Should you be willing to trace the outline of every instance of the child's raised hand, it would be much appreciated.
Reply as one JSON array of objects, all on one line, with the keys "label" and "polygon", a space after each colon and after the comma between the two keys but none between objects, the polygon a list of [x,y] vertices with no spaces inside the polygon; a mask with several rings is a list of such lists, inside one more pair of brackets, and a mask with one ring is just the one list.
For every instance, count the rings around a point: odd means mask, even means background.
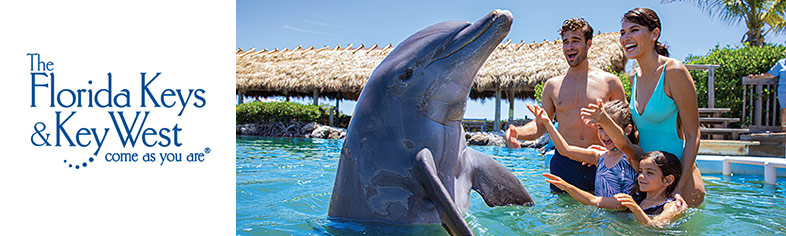
[{"label": "child's raised hand", "polygon": [[581,117],[585,124],[592,126],[597,126],[601,120],[608,116],[603,108],[603,103],[602,99],[598,98],[594,104],[592,103],[588,104],[587,107],[581,108]]},{"label": "child's raised hand", "polygon": [[536,122],[543,124],[551,123],[551,119],[549,118],[547,113],[545,110],[538,106],[534,105],[526,104],[527,108],[532,112],[535,117]]},{"label": "child's raised hand", "polygon": [[569,184],[561,178],[555,175],[548,173],[544,173],[543,176],[547,178],[545,181],[554,185],[560,189],[564,191],[565,191]]}]

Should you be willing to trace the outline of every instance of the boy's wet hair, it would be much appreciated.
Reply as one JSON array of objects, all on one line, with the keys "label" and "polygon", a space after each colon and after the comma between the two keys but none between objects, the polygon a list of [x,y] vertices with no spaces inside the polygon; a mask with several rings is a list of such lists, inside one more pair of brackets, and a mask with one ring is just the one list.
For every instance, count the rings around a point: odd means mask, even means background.
[{"label": "boy's wet hair", "polygon": [[578,31],[582,32],[586,43],[586,41],[592,40],[593,29],[584,18],[572,18],[564,21],[559,31],[560,36],[563,36],[563,33],[569,31]]},{"label": "boy's wet hair", "polygon": [[674,175],[674,182],[667,187],[665,193],[668,197],[674,190],[681,176],[682,167],[679,159],[675,155],[668,152],[662,151],[653,151],[647,153],[642,156],[641,161],[648,159],[652,159],[654,163],[658,166],[663,174],[664,178],[669,175]]}]

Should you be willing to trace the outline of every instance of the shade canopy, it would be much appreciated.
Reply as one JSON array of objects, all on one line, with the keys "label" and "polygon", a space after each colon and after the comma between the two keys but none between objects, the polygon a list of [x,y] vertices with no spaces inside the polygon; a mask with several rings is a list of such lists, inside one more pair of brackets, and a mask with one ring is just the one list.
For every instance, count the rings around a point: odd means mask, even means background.
[{"label": "shade canopy", "polygon": [[[315,96],[337,99],[357,99],[364,85],[375,68],[394,48],[390,45],[382,47],[375,45],[368,47],[362,45],[355,47],[349,45],[345,47],[302,48],[278,50],[279,49],[257,51],[253,49],[246,51],[239,49],[236,54],[236,93],[248,96],[279,96],[310,97]],[[469,96],[474,99],[492,98],[497,90],[504,91],[503,97],[507,98],[510,94],[520,98],[531,97],[537,83],[566,72],[568,65],[562,52],[562,40],[534,43],[501,43],[489,57],[478,73]],[[619,32],[594,35],[588,57],[591,65],[607,71],[623,71],[627,60],[622,47],[618,41]]]}]

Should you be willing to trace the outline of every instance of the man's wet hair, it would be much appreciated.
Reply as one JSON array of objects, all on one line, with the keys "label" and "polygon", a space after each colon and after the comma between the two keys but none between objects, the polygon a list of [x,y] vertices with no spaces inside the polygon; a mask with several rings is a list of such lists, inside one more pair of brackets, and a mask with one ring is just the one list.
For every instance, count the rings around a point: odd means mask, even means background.
[{"label": "man's wet hair", "polygon": [[563,36],[563,33],[569,31],[578,31],[582,32],[585,40],[586,41],[592,40],[594,30],[585,19],[581,18],[572,18],[564,21],[559,31],[560,36]]}]

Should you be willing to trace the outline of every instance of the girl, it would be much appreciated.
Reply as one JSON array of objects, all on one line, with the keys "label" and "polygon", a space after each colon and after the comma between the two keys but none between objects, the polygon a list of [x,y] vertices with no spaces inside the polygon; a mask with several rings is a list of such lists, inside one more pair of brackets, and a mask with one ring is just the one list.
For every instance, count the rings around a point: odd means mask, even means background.
[{"label": "girl", "polygon": [[621,100],[615,100],[603,104],[598,100],[595,109],[582,109],[582,114],[592,118],[592,122],[599,124],[597,135],[603,146],[593,146],[586,148],[572,146],[566,143],[562,136],[557,130],[544,110],[537,106],[526,105],[536,117],[536,121],[544,125],[549,133],[558,152],[576,161],[589,163],[597,166],[594,190],[596,195],[604,197],[611,197],[619,193],[629,193],[634,189],[636,172],[635,171],[638,167],[638,160],[642,153],[641,148],[631,142],[626,136],[632,132],[633,127],[631,123],[630,112],[626,103]]},{"label": "girl", "polygon": [[[681,177],[681,165],[679,159],[674,155],[667,152],[653,151],[644,155],[640,162],[638,181],[638,190],[630,195],[623,193],[617,194],[612,197],[601,197],[590,194],[573,186],[556,176],[547,173],[543,174],[547,179],[545,180],[569,193],[573,198],[586,205],[592,205],[603,208],[621,209],[626,208],[632,212],[638,222],[648,225],[662,226],[670,223],[687,208],[684,202],[671,197],[670,194],[675,190],[676,182]],[[649,215],[654,215],[651,219]]]},{"label": "girl", "polygon": [[678,180],[674,193],[675,197],[680,194],[692,208],[704,202],[705,189],[698,169],[694,164],[699,145],[699,128],[697,98],[695,87],[693,80],[686,67],[677,60],[669,58],[667,48],[658,41],[661,31],[661,21],[653,10],[645,8],[637,8],[627,12],[623,17],[619,40],[623,47],[628,58],[637,60],[639,67],[631,76],[632,88],[630,100],[630,107],[633,122],[637,125],[639,143],[644,152],[657,151],[665,151],[675,154],[682,162],[682,176]]}]

